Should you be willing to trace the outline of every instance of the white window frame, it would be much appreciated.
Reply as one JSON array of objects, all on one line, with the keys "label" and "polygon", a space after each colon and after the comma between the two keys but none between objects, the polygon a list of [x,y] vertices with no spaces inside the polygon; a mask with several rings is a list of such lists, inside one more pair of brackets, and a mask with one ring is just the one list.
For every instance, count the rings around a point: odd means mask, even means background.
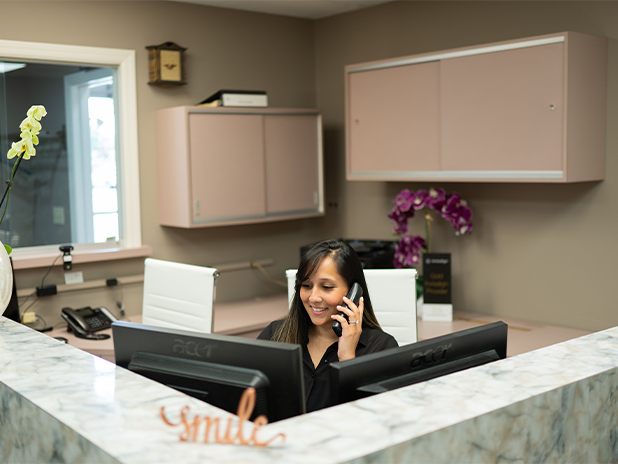
[{"label": "white window frame", "polygon": [[[53,64],[70,64],[113,67],[116,69],[117,106],[118,110],[117,118],[120,172],[119,186],[123,194],[120,207],[120,219],[123,226],[120,242],[115,245],[116,249],[141,248],[141,221],[140,210],[137,118],[135,50],[93,47],[5,40],[0,40],[0,59],[9,59],[19,61],[38,61]],[[58,254],[58,245],[45,246],[16,248],[13,253],[14,259],[27,258],[37,255]],[[102,251],[111,245],[104,243],[92,244],[74,244],[76,252],[82,251],[86,253]]]},{"label": "white window frame", "polygon": [[[71,118],[66,118],[67,140],[69,163],[69,180],[71,223],[71,235],[79,244],[94,238],[91,156],[79,156],[83,153],[91,154],[91,146],[90,123],[87,96],[89,87],[93,81],[100,82],[104,80],[113,82],[114,119],[116,118],[118,97],[116,92],[115,73],[111,68],[99,68],[64,75],[65,106],[66,112]],[[117,200],[118,228],[122,231],[121,213],[122,207],[122,193],[118,185],[116,189]],[[118,137],[116,136],[115,151],[118,152]],[[116,123],[114,129],[116,135],[118,134],[118,124]],[[119,163],[116,155],[115,162]],[[118,169],[115,170],[118,178]]]}]

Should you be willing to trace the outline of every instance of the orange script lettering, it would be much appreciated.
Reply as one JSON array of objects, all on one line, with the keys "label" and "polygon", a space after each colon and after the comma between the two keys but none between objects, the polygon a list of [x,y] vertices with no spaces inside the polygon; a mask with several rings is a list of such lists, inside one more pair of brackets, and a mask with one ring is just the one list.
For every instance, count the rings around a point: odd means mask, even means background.
[{"label": "orange script lettering", "polygon": [[260,415],[254,420],[252,432],[249,437],[245,439],[243,423],[249,419],[255,407],[256,393],[254,388],[248,388],[243,393],[240,399],[237,411],[237,416],[228,415],[224,433],[222,435],[222,418],[205,415],[189,418],[189,406],[182,407],[180,411],[180,421],[176,424],[167,417],[164,406],[160,408],[160,416],[165,425],[173,428],[182,427],[182,431],[179,436],[179,440],[183,442],[197,442],[200,429],[204,423],[203,443],[236,444],[247,446],[265,447],[280,437],[283,443],[287,437],[284,433],[279,433],[267,440],[259,441],[257,434],[260,428],[268,423],[267,417]]}]

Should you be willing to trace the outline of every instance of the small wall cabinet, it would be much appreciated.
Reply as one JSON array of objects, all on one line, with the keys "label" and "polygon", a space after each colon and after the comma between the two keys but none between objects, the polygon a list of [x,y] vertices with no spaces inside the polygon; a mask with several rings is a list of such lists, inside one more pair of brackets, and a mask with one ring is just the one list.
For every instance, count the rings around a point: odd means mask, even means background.
[{"label": "small wall cabinet", "polygon": [[605,171],[607,39],[571,32],[346,66],[346,106],[347,178],[351,180],[409,181],[568,182],[602,180]]},{"label": "small wall cabinet", "polygon": [[159,209],[160,223],[164,225],[189,228],[272,221],[323,215],[322,138],[321,117],[316,110],[261,108],[206,108],[184,106],[159,110],[156,116],[156,131]]}]

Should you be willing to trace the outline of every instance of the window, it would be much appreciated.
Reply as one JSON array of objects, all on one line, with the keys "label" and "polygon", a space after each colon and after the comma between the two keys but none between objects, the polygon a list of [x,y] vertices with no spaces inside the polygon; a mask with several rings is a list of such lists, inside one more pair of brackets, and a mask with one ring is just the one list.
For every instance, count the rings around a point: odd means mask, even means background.
[{"label": "window", "polygon": [[[31,104],[44,104],[48,110],[35,159],[21,165],[11,196],[10,211],[0,230],[0,239],[14,246],[17,260],[22,253],[42,252],[45,248],[56,250],[59,243],[72,243],[77,250],[115,247],[132,248],[141,246],[135,79],[135,52],[131,50],[108,49],[9,41],[0,40],[0,61],[7,64],[0,66],[0,146],[2,158],[0,173],[6,180],[10,166],[5,156],[11,142],[17,140],[19,124]],[[9,71],[17,63],[25,66]]]},{"label": "window", "polygon": [[73,242],[84,243],[116,242],[120,236],[117,163],[116,122],[114,72],[108,68],[101,68],[78,71],[64,76],[64,91],[67,113],[72,115],[67,120],[68,157],[70,196],[71,237]]}]

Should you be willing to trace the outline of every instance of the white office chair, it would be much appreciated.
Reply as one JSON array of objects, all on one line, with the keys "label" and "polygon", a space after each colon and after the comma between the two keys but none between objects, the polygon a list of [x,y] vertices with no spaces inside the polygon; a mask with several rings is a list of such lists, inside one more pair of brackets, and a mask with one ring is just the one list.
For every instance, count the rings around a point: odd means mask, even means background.
[{"label": "white office chair", "polygon": [[204,333],[211,333],[213,326],[213,307],[215,288],[215,279],[218,275],[217,269],[213,268],[147,258],[145,262],[142,322],[146,324],[178,329],[198,331]]},{"label": "white office chair", "polygon": [[[400,346],[416,342],[417,338],[416,297],[416,269],[365,269],[364,273],[375,314],[383,330],[393,336]],[[296,269],[288,269],[286,273],[288,284],[288,298],[291,302],[294,292],[294,286],[296,274]]]}]

